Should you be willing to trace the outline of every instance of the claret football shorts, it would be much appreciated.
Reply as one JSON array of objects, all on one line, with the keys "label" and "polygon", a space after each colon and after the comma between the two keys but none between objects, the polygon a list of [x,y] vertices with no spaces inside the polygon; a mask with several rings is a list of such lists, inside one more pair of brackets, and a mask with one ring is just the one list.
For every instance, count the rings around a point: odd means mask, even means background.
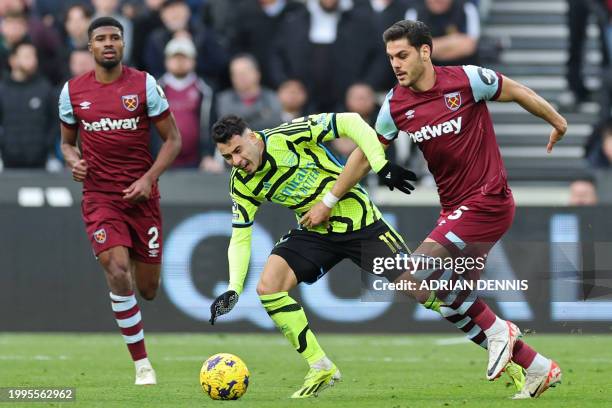
[{"label": "claret football shorts", "polygon": [[111,198],[98,195],[92,196],[84,195],[82,202],[82,215],[93,251],[96,257],[102,252],[116,246],[123,246],[128,248],[130,252],[130,257],[140,262],[157,264],[162,262],[162,223],[159,198],[155,198],[142,202],[134,204],[127,202],[121,196],[116,195]]},{"label": "claret football shorts", "polygon": [[512,194],[489,195],[479,194],[466,200],[455,208],[441,212],[436,226],[428,237],[445,247],[455,257],[467,256],[476,257],[485,257],[491,249],[511,227],[515,212],[515,206]]}]

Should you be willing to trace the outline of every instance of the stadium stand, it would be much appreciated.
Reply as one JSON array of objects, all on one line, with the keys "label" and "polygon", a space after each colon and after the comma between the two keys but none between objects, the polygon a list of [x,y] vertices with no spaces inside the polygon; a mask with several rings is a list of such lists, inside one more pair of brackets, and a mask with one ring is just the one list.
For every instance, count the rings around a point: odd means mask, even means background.
[{"label": "stadium stand", "polygon": [[[568,0],[500,0],[476,2],[487,15],[482,26],[481,49],[497,45],[501,52],[484,53],[481,65],[493,68],[527,85],[555,104],[568,88],[566,76],[569,43]],[[600,114],[599,104],[593,101],[581,104],[575,109],[564,113],[570,125],[568,133],[563,143],[557,146],[553,155],[547,155],[544,147],[549,129],[547,124],[527,113],[515,104],[490,103],[490,109],[493,115],[498,138],[512,184],[535,185],[551,184],[565,187],[573,180],[587,173],[589,169],[586,161],[584,147],[595,123],[605,115]],[[599,31],[593,17],[588,28],[584,73],[587,87],[593,90],[601,87],[601,46],[598,39]],[[246,0],[235,0],[236,8],[245,7]],[[356,0],[354,4],[361,4],[368,0]],[[61,27],[61,21],[56,21],[56,26]],[[497,60],[490,58],[498,54]],[[152,69],[142,66],[138,68]]]},{"label": "stadium stand", "polygon": [[[485,25],[483,34],[487,37],[498,39],[504,46],[498,62],[489,66],[530,87],[556,106],[555,102],[567,87],[565,76],[565,66],[568,56],[567,2],[563,0],[539,0],[535,1],[508,0],[493,2],[490,15]],[[557,145],[552,156],[547,155],[545,147],[549,127],[544,122],[524,111],[517,105],[490,103],[489,108],[492,113],[498,138],[510,178],[514,182],[518,181],[567,182],[588,171],[588,166],[584,158],[584,146],[598,117],[599,109],[597,103],[583,103],[577,112],[564,112],[570,126],[563,143]],[[587,55],[585,70],[587,86],[593,88],[600,86],[598,64],[602,58],[596,38],[598,30],[593,23],[588,28]]]}]

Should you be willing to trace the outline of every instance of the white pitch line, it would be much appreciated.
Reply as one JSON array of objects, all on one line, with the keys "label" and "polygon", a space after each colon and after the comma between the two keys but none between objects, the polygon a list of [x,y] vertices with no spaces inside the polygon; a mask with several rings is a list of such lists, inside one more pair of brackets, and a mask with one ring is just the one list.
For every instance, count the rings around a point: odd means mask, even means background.
[{"label": "white pitch line", "polygon": [[164,362],[165,361],[198,361],[203,362],[205,361],[205,357],[201,356],[176,356],[174,357],[163,357]]},{"label": "white pitch line", "polygon": [[58,356],[38,355],[29,356],[17,355],[0,355],[0,360],[22,360],[29,361],[33,360],[38,361],[64,360],[70,359],[70,357],[63,355]]},{"label": "white pitch line", "polygon": [[385,345],[399,345],[397,346],[411,345],[415,343],[415,341],[407,338],[402,338],[398,339],[392,339],[385,342]]},{"label": "white pitch line", "polygon": [[342,358],[342,362],[373,362],[377,363],[382,362],[407,363],[415,363],[424,361],[424,359],[419,357],[381,357],[363,356],[361,357],[348,357]]},{"label": "white pitch line", "polygon": [[449,346],[467,343],[470,341],[465,337],[458,337],[460,338],[455,338],[439,339],[434,341],[437,346]]},{"label": "white pitch line", "polygon": [[[213,337],[207,338],[205,340],[201,337],[196,336],[192,336],[189,338],[179,339],[163,338],[159,338],[155,339],[159,344],[170,345],[188,345],[193,344],[193,341],[204,341],[209,345],[212,344],[227,344],[229,338],[217,338]],[[232,343],[237,345],[252,344],[253,340],[252,338],[241,338],[238,336],[234,336],[232,339]],[[281,336],[280,338],[268,339],[264,338],[265,344],[287,344],[287,340]],[[148,344],[151,341],[147,339]]]},{"label": "white pitch line", "polygon": [[601,358],[597,357],[599,358],[580,359],[574,360],[572,361],[583,362],[600,363],[604,364],[605,363],[609,364],[612,363],[612,359],[610,358]]}]

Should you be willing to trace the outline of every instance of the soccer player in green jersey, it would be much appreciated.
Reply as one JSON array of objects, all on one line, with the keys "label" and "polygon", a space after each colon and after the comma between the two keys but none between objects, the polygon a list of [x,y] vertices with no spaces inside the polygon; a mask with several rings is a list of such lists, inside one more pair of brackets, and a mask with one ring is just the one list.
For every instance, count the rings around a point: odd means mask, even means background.
[{"label": "soccer player in green jersey", "polygon": [[[284,237],[275,245],[260,277],[257,292],[263,306],[276,325],[311,367],[302,386],[291,398],[305,398],[313,396],[340,379],[340,371],[327,357],[309,326],[304,310],[287,292],[302,282],[313,283],[343,259],[350,259],[366,271],[371,272],[374,257],[391,257],[408,251],[401,237],[382,219],[381,214],[361,186],[356,185],[339,200],[329,192],[343,168],[322,143],[340,137],[349,137],[365,152],[371,166],[384,184],[409,194],[413,187],[410,182],[416,179],[414,173],[388,162],[374,130],[356,113],[325,113],[300,118],[272,129],[252,131],[242,119],[232,115],[224,117],[213,126],[213,137],[221,154],[234,168],[231,175],[230,194],[233,201],[233,230],[228,252],[230,279],[228,290],[211,304],[211,324],[219,316],[228,312],[234,307],[242,290],[250,259],[252,226],[255,215],[261,203],[265,200],[280,204],[294,211],[298,220],[318,201],[322,200],[333,208],[328,224],[315,227],[299,226]],[[387,270],[383,276],[393,282],[402,271]]]}]

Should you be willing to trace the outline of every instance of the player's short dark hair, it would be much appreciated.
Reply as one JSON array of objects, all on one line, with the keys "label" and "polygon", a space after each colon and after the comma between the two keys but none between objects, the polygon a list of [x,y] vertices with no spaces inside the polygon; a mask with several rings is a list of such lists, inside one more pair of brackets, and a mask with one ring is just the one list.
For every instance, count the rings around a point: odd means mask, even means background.
[{"label": "player's short dark hair", "polygon": [[215,123],[212,128],[212,135],[214,142],[219,143],[226,144],[234,135],[238,135],[242,136],[243,132],[250,126],[241,118],[235,115],[225,115]]},{"label": "player's short dark hair", "polygon": [[395,23],[384,31],[383,36],[383,40],[385,43],[392,41],[403,39],[407,39],[410,44],[417,49],[420,49],[422,45],[427,45],[433,50],[433,43],[430,28],[424,23],[420,21],[406,20],[402,20]]},{"label": "player's short dark hair", "polygon": [[119,21],[112,17],[99,17],[94,20],[90,25],[88,29],[88,38],[91,39],[92,34],[94,30],[100,27],[110,26],[115,27],[119,29],[122,37],[123,37],[124,30],[122,25]]}]

